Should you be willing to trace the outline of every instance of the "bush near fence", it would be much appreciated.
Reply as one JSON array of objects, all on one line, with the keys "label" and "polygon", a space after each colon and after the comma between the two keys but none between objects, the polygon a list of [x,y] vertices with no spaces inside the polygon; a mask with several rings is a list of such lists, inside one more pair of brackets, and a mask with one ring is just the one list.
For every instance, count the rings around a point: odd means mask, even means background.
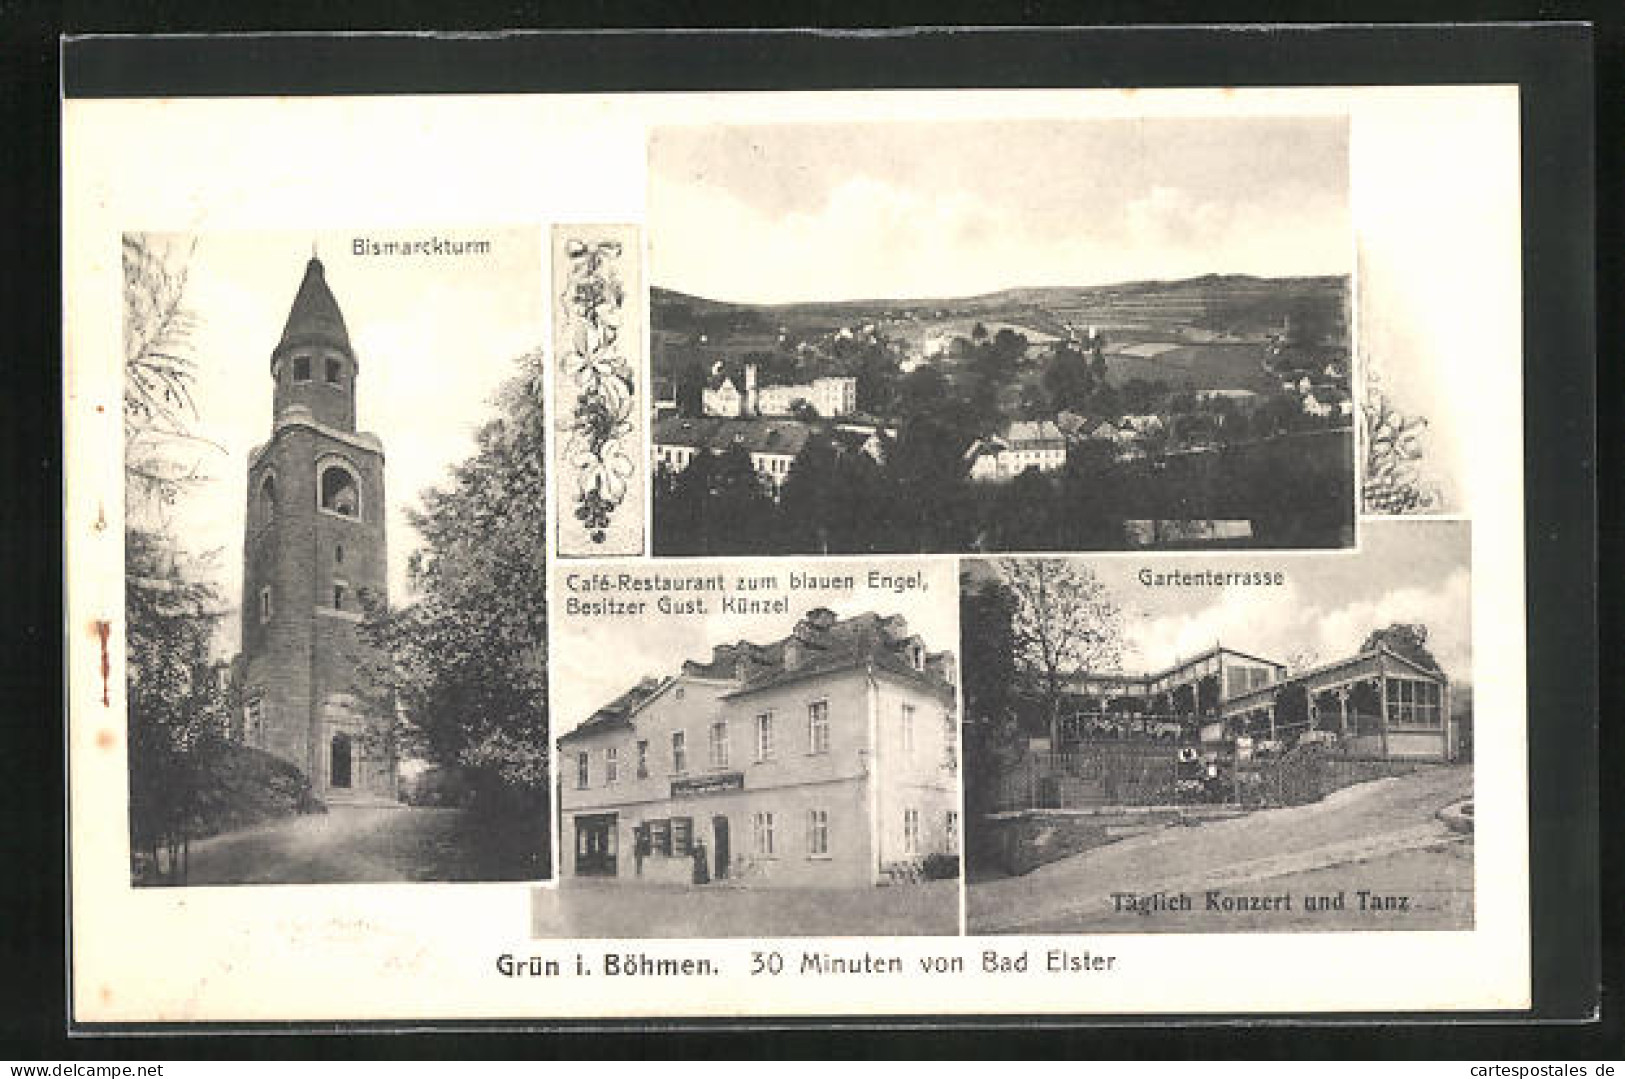
[{"label": "bush near fence", "polygon": [[[1177,748],[1164,743],[1105,742],[1066,752],[1029,752],[998,776],[996,810],[1081,808],[1108,805],[1133,806],[1173,805],[1194,800],[1176,791]],[[1314,802],[1343,787],[1418,770],[1420,763],[1348,756],[1333,745],[1306,742],[1277,755],[1257,757],[1233,767],[1231,791],[1222,801],[1246,806],[1297,805]]]}]

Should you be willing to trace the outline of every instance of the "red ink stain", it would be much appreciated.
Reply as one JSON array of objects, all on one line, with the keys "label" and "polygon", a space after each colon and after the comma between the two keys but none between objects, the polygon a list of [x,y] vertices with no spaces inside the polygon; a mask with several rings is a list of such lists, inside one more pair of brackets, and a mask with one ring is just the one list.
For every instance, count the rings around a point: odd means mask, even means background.
[{"label": "red ink stain", "polygon": [[114,735],[110,730],[104,729],[97,732],[96,743],[99,748],[104,750],[111,749],[114,744]]},{"label": "red ink stain", "polygon": [[105,708],[110,706],[109,691],[110,662],[108,648],[108,644],[110,633],[110,622],[103,620],[97,620],[94,624],[94,630],[99,637],[101,650],[100,671],[103,684],[103,695],[102,702]]},{"label": "red ink stain", "polygon": [[96,411],[100,414],[105,413],[105,406],[101,405],[96,405]]},{"label": "red ink stain", "polygon": [[99,987],[99,996],[102,1004],[106,1005],[111,1003],[113,995],[109,987],[105,986]]}]

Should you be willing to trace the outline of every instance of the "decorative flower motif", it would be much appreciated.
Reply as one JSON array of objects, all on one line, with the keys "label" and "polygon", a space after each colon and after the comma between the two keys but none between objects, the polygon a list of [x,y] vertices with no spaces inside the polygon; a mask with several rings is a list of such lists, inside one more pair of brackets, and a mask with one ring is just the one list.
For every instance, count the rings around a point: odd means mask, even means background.
[{"label": "decorative flower motif", "polygon": [[562,362],[577,390],[568,449],[579,492],[575,514],[594,543],[604,543],[613,513],[626,497],[635,465],[623,446],[631,432],[635,385],[632,365],[619,348],[620,324],[626,294],[616,265],[624,250],[619,242],[568,240],[565,250],[570,262],[562,298],[570,323],[565,334],[570,347]]},{"label": "decorative flower motif", "polygon": [[1428,422],[1425,417],[1404,415],[1395,408],[1381,386],[1380,376],[1373,370],[1367,376],[1366,392],[1361,417],[1366,446],[1362,493],[1365,512],[1375,514],[1401,514],[1426,512],[1435,508],[1441,499],[1437,487],[1425,481],[1422,461],[1426,453],[1423,434]]}]

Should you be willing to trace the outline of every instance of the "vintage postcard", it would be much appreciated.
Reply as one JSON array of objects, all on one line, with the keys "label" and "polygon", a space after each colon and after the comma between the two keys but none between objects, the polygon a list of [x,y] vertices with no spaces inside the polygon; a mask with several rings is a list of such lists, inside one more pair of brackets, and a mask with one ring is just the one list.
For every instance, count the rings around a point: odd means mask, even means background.
[{"label": "vintage postcard", "polygon": [[80,1025],[284,1022],[1288,1014],[1519,1009],[1530,1002],[1517,89],[1446,86],[1230,90],[866,92],[69,100],[63,110],[73,1019]]}]

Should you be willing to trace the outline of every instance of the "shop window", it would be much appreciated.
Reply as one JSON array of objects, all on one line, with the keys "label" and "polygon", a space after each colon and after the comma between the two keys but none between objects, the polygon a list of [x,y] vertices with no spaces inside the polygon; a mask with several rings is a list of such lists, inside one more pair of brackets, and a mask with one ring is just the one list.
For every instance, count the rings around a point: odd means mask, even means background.
[{"label": "shop window", "polygon": [[830,735],[829,730],[828,701],[820,700],[809,705],[808,718],[808,753],[813,754],[827,754],[829,750]]},{"label": "shop window", "polygon": [[759,811],[753,814],[753,836],[755,853],[760,856],[771,857],[775,853],[774,814],[770,811]]},{"label": "shop window", "polygon": [[355,518],[360,516],[359,487],[356,477],[347,467],[334,463],[323,468],[320,477],[320,505],[324,509],[342,516]]},{"label": "shop window", "polygon": [[613,784],[618,782],[618,747],[608,747],[605,751],[605,784]]},{"label": "shop window", "polygon": [[728,726],[726,721],[717,721],[710,726],[710,763],[713,768],[726,768],[729,764],[729,751]]},{"label": "shop window", "polygon": [[919,811],[915,808],[906,808],[904,812],[903,825],[903,850],[906,855],[917,855],[920,850],[920,830]]},{"label": "shop window", "polygon": [[671,821],[664,819],[650,820],[647,825],[650,839],[650,852],[668,856],[672,854],[672,832]]},{"label": "shop window", "polygon": [[673,854],[680,856],[686,856],[692,854],[693,844],[693,826],[692,819],[687,817],[677,817],[671,819],[671,842]]},{"label": "shop window", "polygon": [[679,774],[687,771],[686,745],[686,731],[674,731],[671,735],[672,759],[672,770]]},{"label": "shop window", "polygon": [[823,809],[813,809],[808,812],[807,848],[810,856],[827,856],[829,852],[828,811]]},{"label": "shop window", "polygon": [[636,744],[636,779],[648,779],[648,742],[640,739]]},{"label": "shop window", "polygon": [[581,751],[577,753],[576,770],[576,789],[588,789],[590,776],[590,758],[588,752]]},{"label": "shop window", "polygon": [[771,712],[759,714],[756,718],[756,761],[761,762],[770,760],[774,757],[773,716]]},{"label": "shop window", "polygon": [[325,368],[326,382],[331,385],[342,385],[342,366],[340,360],[333,358],[328,358],[325,362]]},{"label": "shop window", "polygon": [[293,382],[311,382],[311,362],[309,356],[296,356],[293,360]]}]

